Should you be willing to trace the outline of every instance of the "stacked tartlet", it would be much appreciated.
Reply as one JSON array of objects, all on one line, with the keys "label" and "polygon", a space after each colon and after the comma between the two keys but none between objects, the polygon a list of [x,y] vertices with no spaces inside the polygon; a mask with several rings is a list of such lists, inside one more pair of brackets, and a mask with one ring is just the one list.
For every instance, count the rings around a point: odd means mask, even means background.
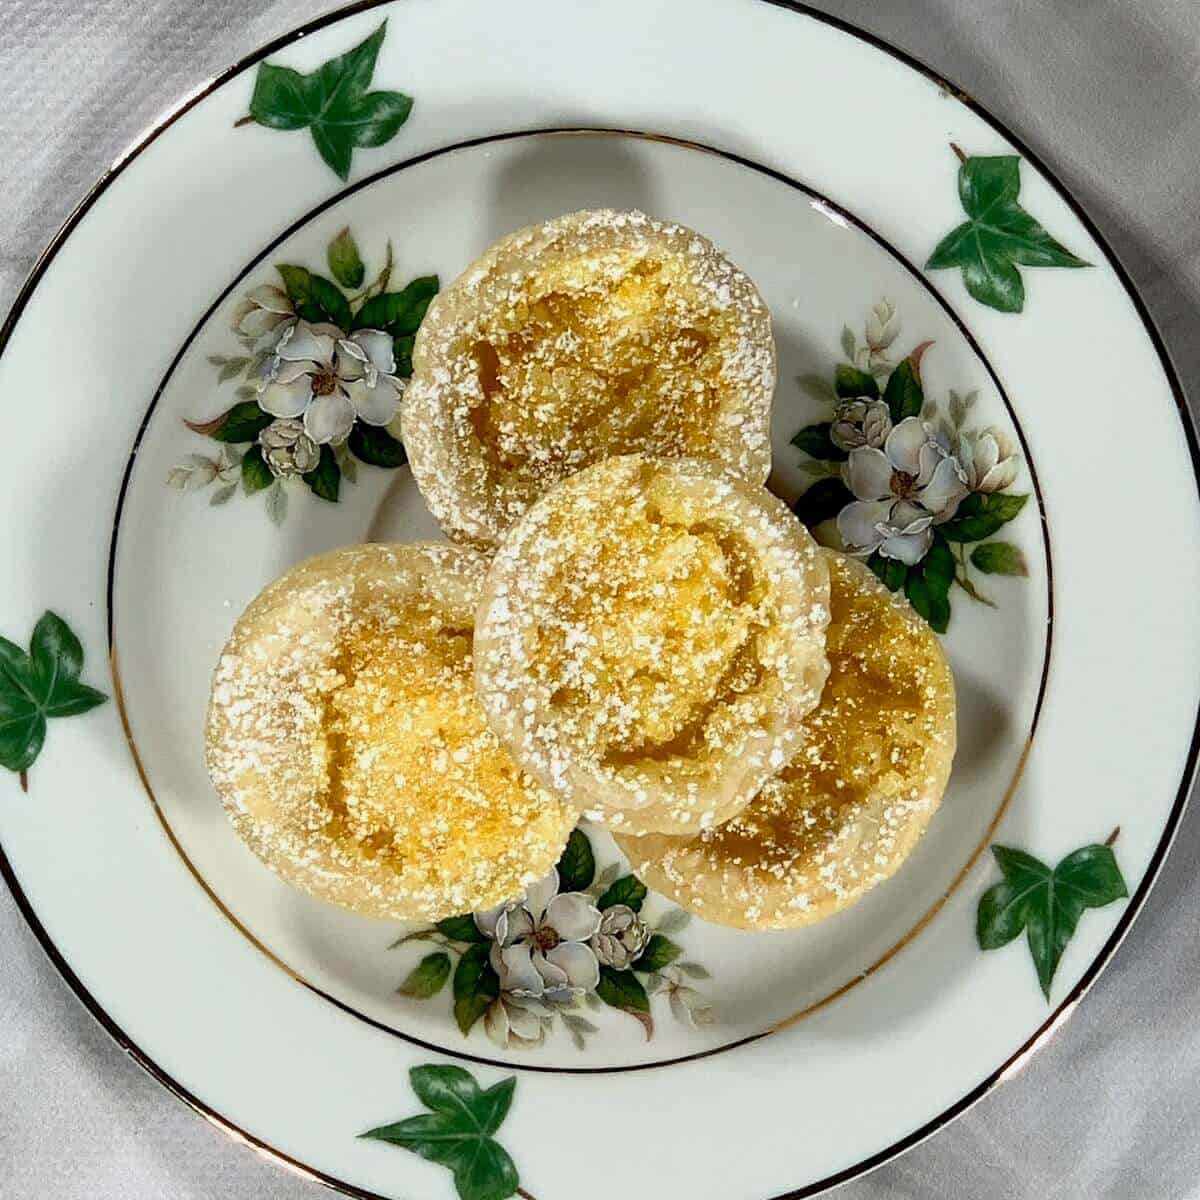
[{"label": "stacked tartlet", "polygon": [[570,215],[508,236],[436,299],[418,336],[401,426],[416,481],[454,545],[358,546],[302,563],[265,591],[242,617],[216,671],[208,728],[209,770],[241,836],[279,874],[311,892],[373,916],[438,919],[511,901],[552,866],[579,816],[611,829],[645,881],[702,917],[748,929],[797,926],[831,914],[895,871],[923,832],[945,789],[955,742],[954,690],[946,660],[929,627],[859,563],[818,547],[793,513],[764,489],[775,356],[767,308],[750,280],[698,233],[637,214],[602,211]]}]

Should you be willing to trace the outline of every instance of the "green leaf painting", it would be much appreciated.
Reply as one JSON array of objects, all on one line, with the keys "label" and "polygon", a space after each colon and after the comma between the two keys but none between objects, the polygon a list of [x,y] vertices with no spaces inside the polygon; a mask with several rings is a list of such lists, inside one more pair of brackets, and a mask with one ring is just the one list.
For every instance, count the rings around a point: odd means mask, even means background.
[{"label": "green leaf painting", "polygon": [[489,960],[490,943],[472,943],[462,954],[455,970],[453,981],[454,1015],[461,1032],[466,1034],[485,1013],[492,1002],[500,995],[499,979]]},{"label": "green leaf painting", "polygon": [[634,970],[642,972],[655,972],[660,971],[680,957],[683,952],[681,947],[660,933],[655,933],[649,940],[643,953],[633,965]]},{"label": "green leaf painting", "polygon": [[287,294],[300,318],[313,323],[331,323],[344,330],[350,328],[353,318],[348,301],[336,284],[322,276],[311,272],[302,266],[278,263],[276,268],[284,283]]},{"label": "green leaf painting", "polygon": [[647,895],[647,889],[634,875],[629,874],[617,879],[597,900],[597,907],[602,911],[617,904],[625,904],[635,912],[640,911]]},{"label": "green leaf painting", "polygon": [[1025,287],[1019,266],[1081,268],[1091,265],[1064,247],[1019,203],[1020,181],[1019,156],[967,156],[954,147],[960,158],[958,185],[960,201],[968,219],[944,237],[926,262],[926,269],[960,268],[968,293],[981,303],[1004,313],[1021,313],[1025,302]]},{"label": "green leaf painting", "polygon": [[365,266],[350,230],[347,226],[332,239],[327,248],[327,259],[330,270],[335,279],[343,288],[356,289],[362,286],[365,276]]},{"label": "green leaf painting", "polygon": [[457,1066],[427,1065],[414,1068],[409,1073],[411,1087],[428,1112],[365,1131],[360,1137],[399,1146],[451,1170],[459,1200],[505,1200],[520,1191],[520,1180],[514,1161],[495,1138],[511,1107],[516,1085],[514,1076],[483,1090],[469,1072]]},{"label": "green leaf painting", "polygon": [[959,506],[954,517],[942,526],[939,532],[949,541],[968,543],[978,542],[995,534],[1005,524],[1012,520],[1020,513],[1028,499],[1028,494],[1015,494],[995,493],[989,494],[975,493],[966,497]]},{"label": "green leaf painting", "polygon": [[590,840],[578,828],[572,832],[557,866],[561,891],[582,892],[591,885],[595,876],[595,862]]},{"label": "green leaf painting", "polygon": [[654,1022],[650,1012],[650,1001],[644,986],[632,970],[617,970],[608,966],[601,966],[599,983],[596,988],[596,994],[605,1004],[624,1012],[638,1020],[645,1030],[646,1040],[650,1040],[654,1030]]},{"label": "green leaf painting", "polygon": [[431,301],[439,290],[439,277],[434,275],[415,278],[404,288],[397,292],[384,292],[366,301],[353,320],[353,328],[376,328],[385,330],[395,337],[415,334],[423,319]]},{"label": "green leaf painting", "polygon": [[971,563],[984,573],[1017,576],[1029,576],[1029,570],[1025,557],[1020,548],[1010,543],[996,541],[981,544],[974,547],[970,555]]},{"label": "green leaf painting", "polygon": [[413,103],[411,97],[396,91],[369,89],[387,29],[386,20],[368,38],[344,54],[334,57],[308,75],[273,63],[260,64],[247,116],[237,124],[257,123],[269,129],[287,131],[308,129],[323,160],[343,181],[348,178],[355,148],[378,147],[391,140],[409,117]]},{"label": "green leaf painting", "polygon": [[1111,846],[1119,832],[1115,830],[1106,843],[1088,845],[1066,856],[1053,869],[1022,850],[994,845],[991,850],[1005,878],[985,892],[978,905],[976,930],[979,947],[988,951],[1009,944],[1024,930],[1042,992],[1049,1000],[1052,981],[1065,949],[1085,909],[1102,907],[1129,895]]},{"label": "green leaf painting", "polygon": [[0,765],[18,774],[23,791],[28,789],[28,771],[38,757],[45,742],[49,720],[80,715],[103,703],[108,698],[105,694],[79,680],[85,657],[81,643],[63,619],[47,610],[34,626],[28,653],[11,641],[0,636]]},{"label": "green leaf painting", "polygon": [[401,994],[422,999],[430,998],[441,990],[450,975],[451,967],[449,956],[443,952],[436,952],[426,956],[412,971],[397,990]]},{"label": "green leaf painting", "polygon": [[394,469],[407,463],[407,456],[403,443],[394,437],[384,428],[360,423],[355,425],[349,437],[347,444],[351,452],[361,461],[368,464],[389,469]]}]

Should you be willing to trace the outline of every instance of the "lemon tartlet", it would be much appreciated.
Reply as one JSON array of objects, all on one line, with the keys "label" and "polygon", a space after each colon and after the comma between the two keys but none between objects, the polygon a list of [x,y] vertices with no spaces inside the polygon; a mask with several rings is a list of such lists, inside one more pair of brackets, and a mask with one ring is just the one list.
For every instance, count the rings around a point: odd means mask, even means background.
[{"label": "lemon tartlet", "polygon": [[704,237],[681,225],[658,222],[642,213],[597,210],[574,213],[514,233],[497,242],[434,300],[417,336],[400,429],[416,481],[434,515],[452,539],[494,548],[506,529],[553,484],[583,468],[609,457],[638,452],[659,456],[697,456],[719,461],[751,483],[763,484],[770,470],[769,416],[776,374],[769,310],[750,279]]},{"label": "lemon tartlet", "polygon": [[807,742],[788,766],[768,781],[754,801],[728,823],[690,837],[617,838],[639,876],[652,888],[707,920],[744,929],[782,929],[814,923],[840,910],[895,873],[918,842],[944,796],[956,744],[956,704],[952,674],[937,637],[903,597],[889,592],[862,562],[825,550],[829,567],[832,617],[825,642],[831,670],[819,705],[805,721]]},{"label": "lemon tartlet", "polygon": [[828,567],[814,540],[780,501],[708,461],[656,459],[635,455],[607,460],[555,487],[510,530],[487,575],[476,623],[475,667],[478,692],[492,727],[526,771],[600,823],[629,832],[687,832],[719,823],[737,813],[801,746],[801,720],[816,705],[827,670],[823,646],[828,615]]},{"label": "lemon tartlet", "polygon": [[241,616],[216,668],[207,723],[208,770],[238,833],[264,862],[289,882],[317,896],[375,918],[432,920],[492,906],[518,895],[554,865],[575,822],[575,813],[519,769],[486,724],[472,681],[473,615],[487,563],[477,552],[443,544],[349,546],[299,564],[266,589]]}]

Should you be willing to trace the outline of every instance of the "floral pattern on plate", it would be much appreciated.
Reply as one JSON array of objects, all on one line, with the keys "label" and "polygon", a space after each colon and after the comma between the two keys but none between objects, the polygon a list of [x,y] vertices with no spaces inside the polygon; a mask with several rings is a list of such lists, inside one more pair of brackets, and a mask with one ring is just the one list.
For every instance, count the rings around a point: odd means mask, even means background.
[{"label": "floral pattern on plate", "polygon": [[796,502],[795,512],[821,541],[863,558],[890,590],[902,590],[919,613],[940,633],[946,633],[951,616],[950,590],[955,586],[975,601],[996,607],[975,582],[973,571],[988,575],[1028,576],[1028,565],[1018,545],[990,539],[1023,510],[1029,494],[1008,492],[1020,474],[1022,461],[1014,440],[998,426],[974,427],[968,423],[977,395],[949,390],[945,408],[925,396],[920,363],[933,344],[925,340],[897,361],[892,352],[901,328],[895,305],[884,298],[868,312],[862,344],[847,325],[840,343],[846,360],[835,368],[832,385],[822,376],[803,376],[801,384],[831,409],[828,419],[802,428],[791,442],[810,457],[802,469],[814,480]]},{"label": "floral pattern on plate", "polygon": [[219,384],[236,383],[236,403],[211,419],[185,422],[189,429],[221,444],[216,454],[191,454],[168,473],[167,484],[183,492],[211,488],[210,504],[228,503],[240,486],[247,496],[265,492],[269,517],[278,525],[286,518],[289,486],[298,479],[323,501],[338,502],[342,480],[356,483],[358,463],[391,470],[407,462],[403,446],[386,428],[398,412],[411,365],[413,338],[439,285],[437,275],[418,277],[398,291],[389,291],[394,263],[390,240],[383,265],[371,283],[365,284],[366,268],[350,229],[344,229],[329,242],[326,255],[331,278],[294,264],[276,265],[281,284],[261,283],[238,300],[229,320],[243,353],[209,355]]},{"label": "floral pattern on plate", "polygon": [[598,873],[591,839],[581,828],[574,830],[556,868],[528,888],[523,898],[492,909],[454,917],[403,935],[392,948],[419,941],[434,942],[439,948],[413,966],[398,993],[422,1001],[436,996],[450,979],[455,1021],[465,1036],[482,1019],[485,1034],[500,1048],[536,1046],[560,1024],[579,1050],[598,1029],[584,1014],[585,1009],[615,1008],[639,1020],[649,1041],[655,1029],[651,998],[663,994],[675,1019],[690,1026],[711,1024],[714,1010],[691,982],[710,977],[703,965],[684,959],[684,949],[671,938],[689,924],[689,914],[674,908],[651,920],[642,912],[648,889],[614,862]]}]

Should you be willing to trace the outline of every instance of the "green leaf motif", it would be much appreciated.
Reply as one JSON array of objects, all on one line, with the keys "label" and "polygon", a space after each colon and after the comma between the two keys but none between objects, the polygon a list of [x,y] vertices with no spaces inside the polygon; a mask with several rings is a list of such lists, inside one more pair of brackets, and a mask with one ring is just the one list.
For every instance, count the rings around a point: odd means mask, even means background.
[{"label": "green leaf motif", "polygon": [[920,416],[924,403],[924,395],[919,373],[919,359],[926,347],[922,346],[899,364],[889,377],[882,397],[888,405],[893,424],[911,416]]},{"label": "green leaf motif", "polygon": [[963,500],[952,519],[939,527],[940,534],[950,541],[969,543],[980,541],[993,535],[1005,524],[1014,519],[1021,511],[1028,499],[1028,494],[987,493],[972,493]]},{"label": "green leaf motif", "polygon": [[347,443],[349,449],[361,462],[387,469],[395,469],[407,463],[407,456],[403,443],[391,435],[387,429],[358,422],[352,430]]},{"label": "green leaf motif", "polygon": [[993,950],[1008,944],[1024,930],[1043,994],[1049,1000],[1051,983],[1065,949],[1085,909],[1104,906],[1128,895],[1127,888],[1110,845],[1093,844],[1084,847],[1063,858],[1053,870],[1036,858],[1020,850],[994,845],[991,850],[1005,878],[987,890],[979,901],[975,934],[981,950]]},{"label": "green leaf motif", "polygon": [[366,301],[353,318],[353,329],[371,328],[384,330],[396,337],[415,335],[433,298],[438,292],[440,284],[438,275],[417,277],[399,292],[385,292]]},{"label": "green leaf motif", "polygon": [[969,294],[981,303],[1004,313],[1021,313],[1025,303],[1025,288],[1018,266],[1079,268],[1091,265],[1059,244],[1018,202],[1020,189],[1019,156],[970,156],[961,163],[958,173],[959,198],[968,219],[943,238],[926,262],[926,269],[960,268]]},{"label": "green leaf motif", "polygon": [[830,434],[832,426],[831,422],[822,422],[803,427],[791,440],[791,444],[815,459],[827,461],[842,462],[848,458],[847,452],[839,448],[832,442]]},{"label": "green leaf motif", "polygon": [[410,1084],[429,1112],[391,1124],[379,1126],[358,1136],[400,1146],[451,1170],[460,1200],[505,1200],[516,1193],[521,1183],[513,1160],[494,1138],[510,1110],[516,1086],[516,1077],[509,1077],[484,1091],[467,1071],[457,1066],[427,1065],[410,1070]]},{"label": "green leaf motif", "polygon": [[318,464],[313,470],[301,476],[312,492],[318,497],[331,503],[336,503],[339,497],[341,472],[337,464],[335,453],[328,444],[321,446]]},{"label": "green leaf motif", "polygon": [[576,892],[586,890],[592,883],[595,876],[595,861],[592,847],[589,838],[580,830],[576,829],[572,831],[562,855],[557,865],[560,884],[560,892]]},{"label": "green leaf motif", "polygon": [[397,91],[368,91],[388,25],[386,19],[367,39],[343,55],[331,59],[308,75],[269,62],[259,66],[248,116],[269,129],[293,131],[308,128],[322,158],[342,180],[348,179],[354,148],[381,146],[393,138],[410,115],[413,100]]},{"label": "green leaf motif", "polygon": [[330,322],[344,331],[349,329],[353,319],[348,301],[340,289],[331,280],[311,272],[305,267],[289,264],[277,264],[276,268],[284,283],[286,291],[300,317],[312,323]]},{"label": "green leaf motif", "polygon": [[908,570],[904,585],[906,595],[915,610],[926,619],[935,632],[943,633],[947,631],[951,613],[949,592],[955,576],[955,566],[952,551],[940,535],[936,535],[933,544],[922,561]]},{"label": "green leaf motif", "polygon": [[840,399],[848,399],[866,397],[876,400],[880,395],[878,385],[872,375],[847,364],[841,364],[836,367],[835,376],[835,392]]},{"label": "green leaf motif", "polygon": [[486,937],[478,928],[471,914],[444,919],[436,923],[435,928],[446,937],[453,941],[469,943],[482,943],[487,941]]},{"label": "green leaf motif", "polygon": [[461,1031],[466,1034],[484,1014],[492,1001],[498,997],[500,990],[499,979],[489,960],[490,945],[485,942],[471,944],[459,959],[453,978],[454,1014]]},{"label": "green leaf motif", "polygon": [[239,402],[217,417],[205,422],[184,421],[189,429],[223,443],[238,444],[255,441],[261,431],[271,424],[274,419],[271,415],[263,411],[255,400]]},{"label": "green leaf motif", "polygon": [[824,521],[834,517],[848,504],[854,500],[854,496],[840,478],[826,478],[818,481],[809,487],[793,504],[793,510],[802,523],[810,529]]},{"label": "green leaf motif", "polygon": [[445,984],[450,974],[451,965],[449,956],[443,952],[436,952],[425,956],[409,974],[405,980],[397,990],[400,994],[420,999],[427,999],[437,994]]},{"label": "green leaf motif", "polygon": [[64,621],[48,610],[35,625],[28,654],[6,639],[0,637],[0,765],[18,773],[27,771],[37,758],[45,742],[48,719],[81,715],[107,700],[106,694],[78,681],[84,660],[82,644]]},{"label": "green leaf motif", "polygon": [[274,477],[263,456],[261,446],[254,444],[243,457],[241,464],[241,473],[243,489],[247,496],[252,495],[270,486]]},{"label": "green leaf motif", "polygon": [[643,972],[661,971],[665,967],[676,960],[683,952],[681,947],[663,935],[655,933],[649,940],[643,953],[632,965],[633,970]]},{"label": "green leaf motif", "polygon": [[1024,555],[1019,547],[1010,543],[996,541],[984,543],[974,547],[970,556],[971,563],[984,573],[1014,576],[1029,576],[1029,568]]},{"label": "green leaf motif", "polygon": [[600,969],[600,979],[595,993],[603,1003],[626,1013],[638,1020],[643,1026],[647,1041],[652,1036],[654,1028],[653,1018],[650,1014],[650,1001],[644,987],[631,970],[618,971],[611,967],[602,965]]},{"label": "green leaf motif", "polygon": [[896,560],[885,557],[876,551],[867,560],[866,564],[889,590],[894,592],[900,590],[904,585],[910,569],[904,564]]},{"label": "green leaf motif", "polygon": [[333,238],[327,248],[327,259],[330,270],[334,278],[343,288],[356,289],[362,286],[365,276],[365,268],[356,243],[348,226]]},{"label": "green leaf motif", "polygon": [[598,899],[597,906],[601,911],[618,904],[625,904],[635,912],[640,911],[647,894],[647,888],[632,873],[617,879]]}]

